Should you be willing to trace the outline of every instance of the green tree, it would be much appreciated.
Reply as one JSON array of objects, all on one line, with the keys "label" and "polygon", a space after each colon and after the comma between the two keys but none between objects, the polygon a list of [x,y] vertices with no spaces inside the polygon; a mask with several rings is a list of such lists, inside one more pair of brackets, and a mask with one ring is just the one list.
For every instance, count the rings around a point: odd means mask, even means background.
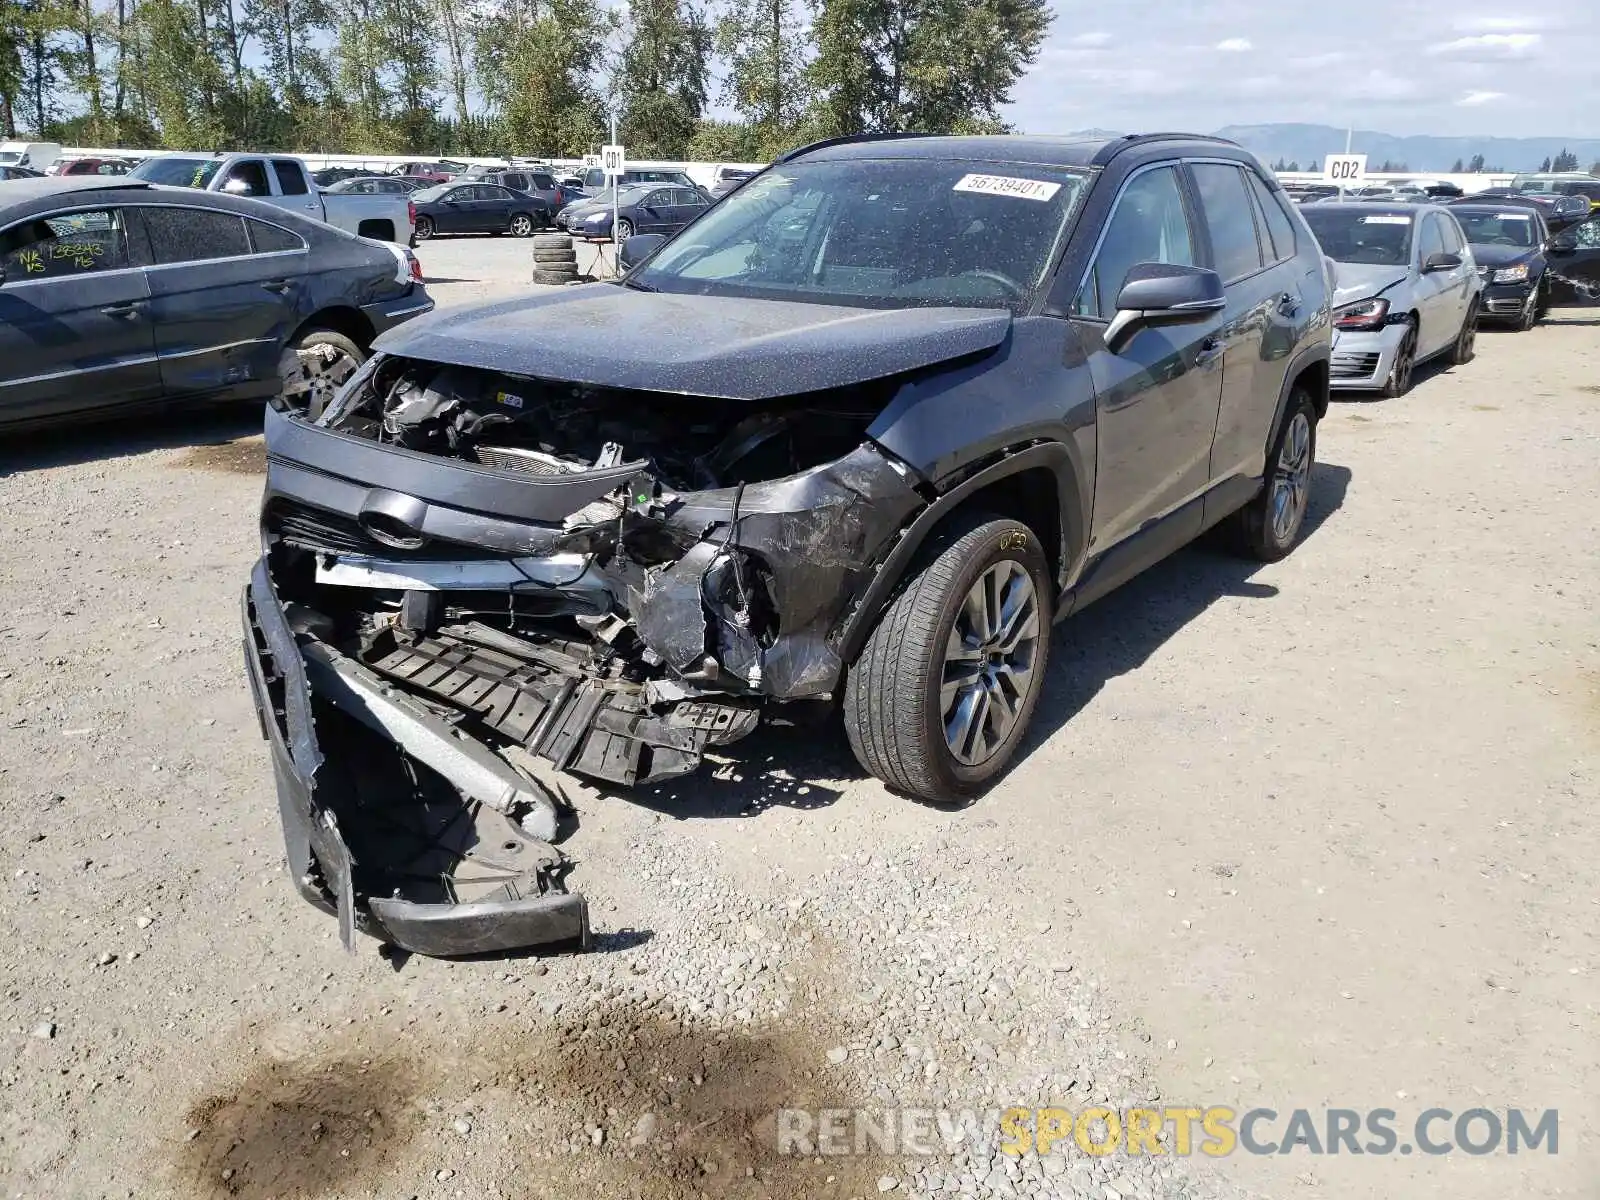
[{"label": "green tree", "polygon": [[1547,173],[1552,170],[1552,159],[1548,155],[1543,161],[1539,171]]},{"label": "green tree", "polygon": [[1480,173],[1484,171],[1485,159],[1481,153],[1473,155],[1469,161],[1467,169],[1469,173]]},{"label": "green tree", "polygon": [[716,29],[716,48],[723,59],[726,72],[722,100],[756,131],[760,144],[781,144],[791,139],[811,99],[806,76],[806,36],[797,0],[732,0]]},{"label": "green tree", "polygon": [[1458,158],[1454,163],[1451,169],[1451,173],[1456,174],[1464,173],[1466,169],[1465,165],[1462,159]]},{"label": "green tree", "polygon": [[685,155],[707,100],[714,36],[701,11],[680,0],[630,0],[623,28],[625,46],[613,90],[622,100],[622,141],[640,158],[678,158]]},{"label": "green tree", "polygon": [[1550,169],[1556,172],[1570,172],[1578,170],[1578,160],[1576,155],[1571,153],[1564,147],[1554,159]]},{"label": "green tree", "polygon": [[498,117],[507,144],[500,152],[552,156],[578,155],[598,144],[604,129],[604,104],[593,81],[601,60],[605,39],[615,23],[610,10],[589,0],[508,0],[488,16],[476,34],[475,61],[481,89]]},{"label": "green tree", "polygon": [[820,0],[816,23],[817,54],[809,75],[818,92],[817,123],[828,133],[895,131],[939,132],[1000,128],[999,110],[1010,98],[1012,88],[1037,55],[1052,18],[1048,0]]},{"label": "green tree", "polygon": [[437,87],[440,75],[434,52],[435,33],[434,10],[430,0],[379,0],[377,7],[377,24],[382,33],[382,53],[387,65],[386,76],[389,94],[394,98],[394,106],[387,123],[398,146],[421,149],[436,142]]}]

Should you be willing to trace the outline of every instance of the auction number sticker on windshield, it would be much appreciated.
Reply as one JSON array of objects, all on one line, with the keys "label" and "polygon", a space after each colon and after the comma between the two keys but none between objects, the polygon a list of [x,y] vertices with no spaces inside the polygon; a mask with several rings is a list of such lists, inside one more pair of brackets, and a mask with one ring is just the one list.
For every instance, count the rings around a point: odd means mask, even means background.
[{"label": "auction number sticker on windshield", "polygon": [[1363,224],[1409,225],[1412,219],[1408,216],[1398,215],[1386,215],[1369,215],[1362,218]]},{"label": "auction number sticker on windshield", "polygon": [[1016,197],[1042,202],[1051,200],[1060,189],[1061,184],[1023,178],[978,174],[967,174],[955,183],[952,190],[956,191]]}]

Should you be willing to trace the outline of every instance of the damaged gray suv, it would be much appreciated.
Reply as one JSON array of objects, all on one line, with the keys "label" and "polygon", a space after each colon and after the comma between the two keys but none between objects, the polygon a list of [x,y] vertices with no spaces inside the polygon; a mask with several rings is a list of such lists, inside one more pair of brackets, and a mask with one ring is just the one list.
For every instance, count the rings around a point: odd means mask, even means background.
[{"label": "damaged gray suv", "polygon": [[939,803],[971,796],[994,782],[1015,759],[1042,689],[1053,623],[1220,523],[1244,553],[1273,561],[1295,545],[1307,510],[1317,422],[1327,409],[1330,293],[1319,248],[1270,175],[1231,142],[1163,134],[1098,142],[1028,137],[868,137],[826,142],[786,155],[671,239],[634,238],[627,277],[437,314],[394,331],[322,412],[269,411],[263,552],[245,595],[246,659],[273,758],[292,869],[306,898],[339,914],[346,940],[359,928],[420,952],[454,954],[586,938],[585,904],[563,886],[555,800],[537,780],[539,764],[624,788],[683,775],[769,717],[836,704],[861,765],[900,791]]}]

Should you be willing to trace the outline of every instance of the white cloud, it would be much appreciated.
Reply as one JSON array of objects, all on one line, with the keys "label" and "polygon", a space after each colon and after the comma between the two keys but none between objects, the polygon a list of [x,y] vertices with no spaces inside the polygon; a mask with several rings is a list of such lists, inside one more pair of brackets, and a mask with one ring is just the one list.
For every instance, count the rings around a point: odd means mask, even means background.
[{"label": "white cloud", "polygon": [[1079,48],[1102,48],[1108,46],[1113,40],[1111,34],[1100,31],[1092,31],[1075,35],[1067,39],[1066,45]]},{"label": "white cloud", "polygon": [[1541,34],[1525,32],[1511,33],[1487,33],[1435,45],[1428,49],[1431,54],[1474,61],[1496,61],[1529,57],[1543,41]]},{"label": "white cloud", "polygon": [[1253,47],[1249,40],[1237,37],[1222,40],[1216,44],[1215,49],[1227,53],[1240,53],[1250,51]]},{"label": "white cloud", "polygon": [[1547,22],[1537,15],[1520,15],[1518,16],[1470,16],[1457,19],[1454,23],[1455,28],[1464,32],[1480,33],[1509,32],[1521,32],[1549,28]]},{"label": "white cloud", "polygon": [[1506,93],[1487,90],[1475,90],[1467,93],[1455,102],[1458,107],[1475,107],[1491,103],[1506,97]]}]

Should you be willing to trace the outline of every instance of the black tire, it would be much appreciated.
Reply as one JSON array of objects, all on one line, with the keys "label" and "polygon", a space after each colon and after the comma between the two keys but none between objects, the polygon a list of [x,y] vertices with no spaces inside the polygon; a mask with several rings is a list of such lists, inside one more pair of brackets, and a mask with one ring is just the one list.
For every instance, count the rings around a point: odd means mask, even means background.
[{"label": "black tire", "polygon": [[528,213],[514,213],[510,219],[509,232],[514,236],[520,238],[532,237],[536,230],[536,223],[533,216]]},{"label": "black tire", "polygon": [[1463,320],[1461,328],[1446,357],[1450,366],[1463,366],[1472,361],[1475,354],[1475,345],[1479,313],[1479,303],[1475,298]]},{"label": "black tire", "polygon": [[533,239],[533,246],[536,251],[540,249],[571,249],[573,244],[570,236],[566,234],[545,233],[535,235]]},{"label": "black tire", "polygon": [[617,221],[616,230],[617,237],[616,239],[619,243],[625,241],[634,235],[634,228],[631,221],[626,218],[621,218]]},{"label": "black tire", "polygon": [[[1045,552],[1033,531],[1016,520],[972,512],[925,547],[900,594],[881,617],[847,675],[842,711],[851,749],[864,768],[897,789],[929,802],[954,803],[980,793],[998,780],[1011,765],[1035,709],[1047,667],[1054,592]],[[944,687],[947,645],[971,610],[965,607],[969,594],[992,569],[1014,572],[1006,590],[1026,576],[1031,584],[1036,631],[1030,641],[1025,689],[1006,710],[995,709],[1003,722],[1008,709],[1012,723],[977,763],[959,761],[946,737]],[[971,692],[1016,695],[1015,676],[1006,673],[1010,688],[986,685],[978,680],[995,660],[978,644]],[[971,729],[989,731],[989,699],[984,699]],[[952,712],[963,703],[958,692]]]},{"label": "black tire", "polygon": [[533,253],[533,259],[536,264],[549,264],[576,263],[576,255],[575,248],[569,246],[561,248],[546,248],[535,246]]},{"label": "black tire", "polygon": [[1513,322],[1511,327],[1518,332],[1526,332],[1534,328],[1540,319],[1538,293],[1537,285]]},{"label": "black tire", "polygon": [[326,346],[341,357],[327,360],[325,365],[319,368],[317,377],[308,381],[309,387],[303,396],[294,402],[296,408],[303,404],[310,418],[317,418],[341,385],[367,359],[367,353],[344,333],[321,327],[312,327],[303,331],[285,347],[280,359],[280,383],[286,386],[291,380],[291,371],[298,383],[299,358],[290,358],[297,352]]},{"label": "black tire", "polygon": [[1410,389],[1414,372],[1417,340],[1417,332],[1415,324],[1410,324],[1380,394],[1384,399],[1392,399],[1404,396]]},{"label": "black tire", "polygon": [[416,217],[414,235],[416,241],[427,241],[435,235],[435,227],[432,218],[426,215],[420,215]]},{"label": "black tire", "polygon": [[[1232,548],[1242,556],[1265,562],[1275,562],[1287,556],[1298,542],[1309,507],[1310,487],[1315,465],[1317,410],[1309,391],[1297,386],[1291,394],[1278,430],[1274,431],[1261,493],[1230,518]],[[1280,500],[1287,504],[1287,521],[1278,519]]]},{"label": "black tire", "polygon": [[561,285],[575,281],[577,277],[575,266],[572,271],[564,271],[540,269],[535,269],[532,274],[532,282],[536,284],[553,285]]},{"label": "black tire", "polygon": [[1547,318],[1551,305],[1549,284],[1546,278],[1541,277],[1536,286],[1539,296],[1539,300],[1536,307],[1536,321],[1542,321]]}]

